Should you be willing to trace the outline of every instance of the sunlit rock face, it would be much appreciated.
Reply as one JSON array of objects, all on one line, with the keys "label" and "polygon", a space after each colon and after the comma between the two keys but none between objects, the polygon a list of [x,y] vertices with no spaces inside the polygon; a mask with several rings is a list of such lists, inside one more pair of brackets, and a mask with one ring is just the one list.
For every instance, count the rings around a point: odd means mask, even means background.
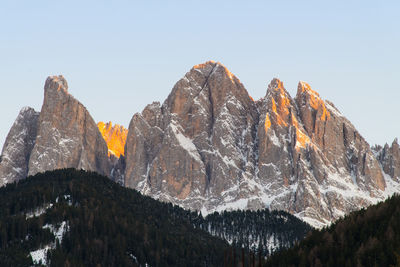
[{"label": "sunlit rock face", "polygon": [[351,211],[368,205],[385,198],[397,184],[394,180],[385,178],[379,164],[367,143],[348,120],[329,102],[324,100],[305,82],[299,82],[296,98],[291,97],[280,80],[274,79],[269,85],[265,97],[255,102],[248,94],[242,83],[220,63],[210,61],[193,67],[182,79],[178,81],[163,104],[156,102],[147,106],[142,113],[135,114],[130,122],[125,152],[126,159],[125,184],[155,198],[175,203],[187,208],[201,210],[205,213],[225,209],[257,209],[267,207],[289,211],[317,227],[321,227]]},{"label": "sunlit rock face", "polygon": [[318,94],[305,82],[299,82],[296,99],[292,99],[283,86],[281,81],[274,79],[268,89],[267,94],[260,105],[259,144],[259,171],[258,175],[264,184],[269,201],[269,206],[274,209],[284,209],[294,214],[316,226],[321,226],[334,220],[353,210],[373,203],[386,196],[386,184],[378,162],[374,157],[369,145],[360,135],[353,126],[331,103],[322,100]]},{"label": "sunlit rock face", "polygon": [[39,113],[32,108],[28,107],[24,107],[20,112],[9,132],[3,147],[0,159],[0,186],[22,179],[27,178],[29,158],[34,145],[37,133],[37,129]]},{"label": "sunlit rock face", "polygon": [[100,121],[97,125],[103,137],[107,144],[108,150],[108,155],[111,165],[111,170],[109,176],[112,180],[122,185],[124,184],[125,158],[124,158],[126,138],[127,139],[128,130],[122,126],[117,124],[113,125],[111,122],[105,123]]},{"label": "sunlit rock face", "polygon": [[29,169],[28,174],[31,175],[48,170],[64,168],[74,168],[95,171],[101,174],[109,175],[110,171],[110,163],[107,155],[108,149],[106,144],[96,124],[84,106],[71,95],[68,92],[68,86],[66,81],[63,76],[52,76],[47,78],[44,90],[44,100],[39,118],[36,141],[29,159]]},{"label": "sunlit rock face", "polygon": [[118,159],[120,156],[124,156],[124,150],[127,136],[128,130],[126,129],[122,126],[117,124],[113,125],[112,124],[111,122],[105,123],[100,121],[97,125],[103,137],[107,144],[108,150],[108,155],[115,155]]}]

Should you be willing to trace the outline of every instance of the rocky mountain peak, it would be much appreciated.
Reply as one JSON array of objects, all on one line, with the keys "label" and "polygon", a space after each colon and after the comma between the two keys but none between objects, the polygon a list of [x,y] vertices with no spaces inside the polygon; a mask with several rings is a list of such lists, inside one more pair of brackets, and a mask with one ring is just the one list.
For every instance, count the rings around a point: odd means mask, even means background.
[{"label": "rocky mountain peak", "polygon": [[266,112],[269,117],[278,125],[286,127],[293,121],[294,117],[297,113],[295,104],[289,93],[286,90],[282,81],[276,78],[274,78],[268,86],[266,97],[264,99],[264,107],[261,109],[267,109],[261,112]]},{"label": "rocky mountain peak", "polygon": [[298,84],[297,96],[298,95],[303,94],[307,93],[305,94],[313,95],[319,98],[321,96],[316,91],[312,90],[311,86],[306,82],[302,81],[301,80]]},{"label": "rocky mountain peak", "polygon": [[273,90],[286,91],[284,87],[284,86],[283,82],[279,79],[277,78],[273,78],[268,86],[268,90]]},{"label": "rocky mountain peak", "polygon": [[25,178],[28,173],[28,163],[30,155],[36,139],[38,122],[39,113],[30,107],[23,107],[21,110],[10,130],[8,134],[2,150],[0,165],[0,186]]},{"label": "rocky mountain peak", "polygon": [[45,90],[48,91],[57,91],[62,90],[66,92],[68,91],[68,84],[66,80],[63,75],[53,75],[55,76],[50,76],[46,79],[45,86]]},{"label": "rocky mountain peak", "polygon": [[[295,100],[297,104],[299,110],[300,116],[306,130],[311,137],[317,137],[317,142],[321,142],[319,135],[324,134],[318,131],[324,130],[320,126],[324,125],[321,122],[331,119],[331,112],[328,111],[325,101],[321,99],[319,95],[316,91],[312,90],[309,84],[301,81],[298,85],[297,95]],[[323,145],[322,143],[319,145]]]},{"label": "rocky mountain peak", "polygon": [[81,103],[68,93],[68,86],[64,77],[60,75],[48,77],[44,88],[45,94],[38,122],[38,131],[35,144],[29,159],[29,175],[48,170],[63,168],[75,168],[96,171],[107,176],[110,172],[110,166],[107,154],[108,148],[96,124],[85,107]]},{"label": "rocky mountain peak", "polygon": [[380,163],[385,174],[386,174],[396,181],[400,181],[400,147],[398,143],[398,139],[396,138],[395,138],[391,145],[385,144],[384,147],[379,146],[375,146],[373,149],[375,153],[376,157]]}]

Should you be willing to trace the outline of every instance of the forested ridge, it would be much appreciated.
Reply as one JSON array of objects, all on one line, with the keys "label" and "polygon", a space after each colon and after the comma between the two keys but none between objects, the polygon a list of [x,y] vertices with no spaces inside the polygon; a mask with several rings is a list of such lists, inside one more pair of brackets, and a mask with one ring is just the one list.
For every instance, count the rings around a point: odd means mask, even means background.
[{"label": "forested ridge", "polygon": [[[105,177],[92,172],[64,169],[39,174],[9,185],[0,189],[0,266],[33,266],[30,252],[43,248],[47,245],[54,244],[48,253],[47,264],[51,266],[144,266],[148,264],[152,266],[232,266],[235,262],[238,266],[252,264],[258,266],[264,262],[264,256],[268,253],[266,243],[271,237],[285,246],[290,245],[304,236],[311,227],[286,212],[270,212],[266,210],[256,212],[240,211],[216,213],[203,218],[200,213],[188,211],[168,203],[162,203],[139,193],[135,190],[122,187]],[[61,243],[49,229],[48,225],[59,226],[63,221],[68,226]],[[256,249],[260,243],[262,249]],[[231,244],[222,239],[229,240]]]},{"label": "forested ridge", "polygon": [[309,225],[290,214],[283,211],[271,211],[264,209],[265,210],[252,211],[248,210],[244,211],[224,211],[220,213],[216,212],[198,220],[193,220],[196,227],[205,230],[213,235],[229,241],[233,245],[246,248],[247,250],[261,252],[263,256],[267,256],[274,252],[286,247],[291,247],[297,242],[303,239],[308,232],[312,229]]},{"label": "forested ridge", "polygon": [[319,231],[316,230],[311,233],[300,243],[289,249],[281,251],[273,255],[269,259],[265,266],[352,266],[400,266],[400,195],[394,195],[385,201],[362,210],[351,213],[330,226]]}]

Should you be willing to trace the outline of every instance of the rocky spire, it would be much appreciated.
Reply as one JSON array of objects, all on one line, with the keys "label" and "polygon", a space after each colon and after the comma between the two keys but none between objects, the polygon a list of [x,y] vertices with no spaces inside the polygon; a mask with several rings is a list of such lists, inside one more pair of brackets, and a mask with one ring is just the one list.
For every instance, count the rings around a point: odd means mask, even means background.
[{"label": "rocky spire", "polygon": [[48,170],[63,168],[75,168],[96,171],[102,174],[109,175],[110,171],[110,165],[107,155],[107,146],[98,129],[96,124],[84,106],[72,96],[68,92],[68,84],[62,75],[58,76],[52,76],[47,78],[44,89],[44,100],[39,118],[38,127],[38,133],[35,144],[29,159],[29,175]]},{"label": "rocky spire", "polygon": [[400,147],[398,143],[398,139],[396,138],[395,138],[391,145],[385,144],[384,148],[380,147],[376,148],[375,151],[377,158],[379,161],[383,169],[383,171],[393,179],[397,181],[400,181]]}]

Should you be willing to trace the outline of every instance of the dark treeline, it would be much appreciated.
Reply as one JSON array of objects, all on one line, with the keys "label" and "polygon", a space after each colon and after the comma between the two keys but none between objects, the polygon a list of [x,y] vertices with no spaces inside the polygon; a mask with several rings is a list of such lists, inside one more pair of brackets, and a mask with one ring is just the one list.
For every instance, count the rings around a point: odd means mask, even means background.
[{"label": "dark treeline", "polygon": [[282,211],[270,211],[267,209],[256,211],[225,211],[221,213],[213,213],[204,218],[193,222],[197,227],[223,239],[227,240],[236,247],[242,247],[250,251],[260,252],[264,257],[284,247],[291,247],[297,242],[303,239],[312,228],[307,224],[292,215]]},{"label": "dark treeline", "polygon": [[[16,183],[10,184],[0,189],[0,266],[33,266],[32,259],[27,255],[31,252],[54,242],[54,249],[50,250],[47,261],[50,266],[143,266],[147,263],[151,266],[240,266],[258,266],[263,263],[266,252],[266,240],[272,236],[283,245],[289,245],[303,236],[309,230],[308,226],[287,213],[263,211],[255,212],[225,212],[220,215],[212,214],[204,219],[199,213],[188,211],[168,203],[162,203],[131,189],[125,188],[96,173],[66,169],[38,174]],[[67,222],[69,227],[60,245],[49,230],[42,227],[47,224],[58,225],[63,221]],[[26,217],[40,207],[48,207],[53,205],[40,216]],[[259,250],[254,249],[255,239],[264,249]],[[232,241],[231,246],[221,238]]]},{"label": "dark treeline", "polygon": [[329,227],[319,231],[314,231],[301,242],[290,249],[281,251],[273,255],[264,266],[361,266],[400,266],[400,195],[395,195],[384,202],[350,214]]}]

